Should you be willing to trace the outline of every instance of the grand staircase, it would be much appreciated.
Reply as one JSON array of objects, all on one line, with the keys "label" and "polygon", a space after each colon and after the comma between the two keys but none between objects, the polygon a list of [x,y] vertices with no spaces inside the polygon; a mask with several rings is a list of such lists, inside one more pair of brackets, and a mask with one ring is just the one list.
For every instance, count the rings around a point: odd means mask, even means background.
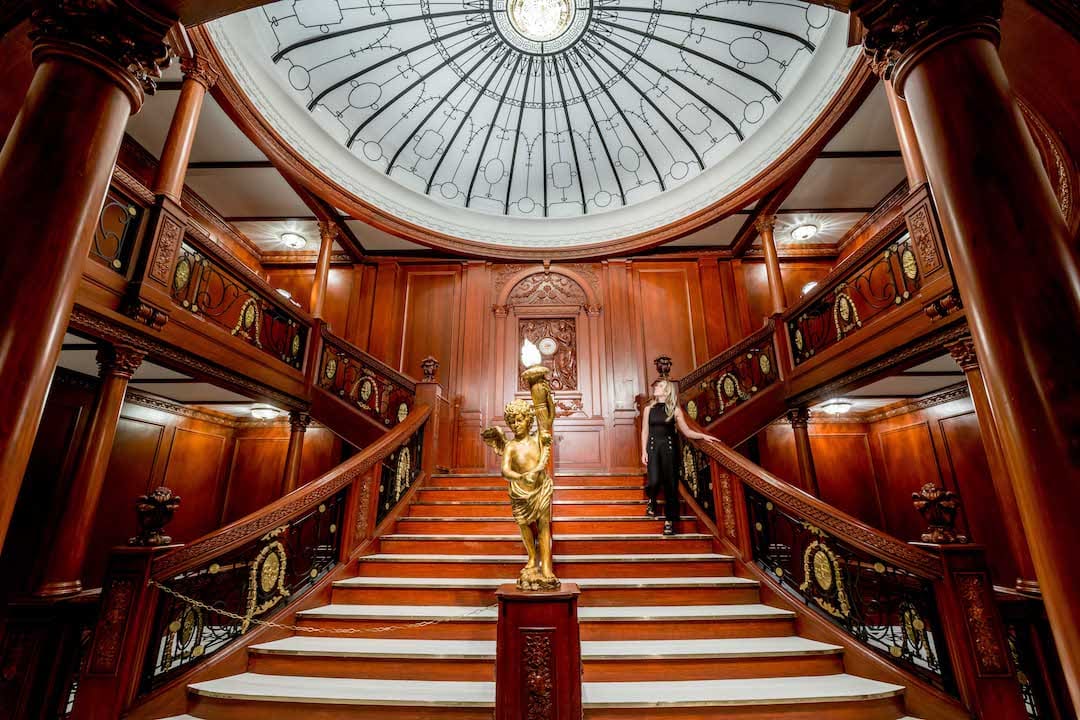
[{"label": "grand staircase", "polygon": [[[662,521],[646,517],[640,476],[558,477],[554,496],[556,574],[582,586],[580,616],[584,675],[583,697],[585,718],[720,718],[804,720],[896,720],[905,716],[902,687],[845,674],[841,648],[795,636],[794,612],[761,604],[756,581],[737,576],[732,558],[716,553],[711,535],[703,534],[692,516],[682,517],[676,537],[661,536]],[[322,718],[410,719],[443,718],[489,720],[493,717],[496,620],[495,587],[516,577],[524,559],[501,477],[449,476],[433,477],[375,554],[361,559],[352,578],[336,583],[331,604],[299,613],[299,624],[319,630],[249,647],[247,672],[189,686],[189,717],[204,720]],[[348,628],[370,632],[335,633]]]}]

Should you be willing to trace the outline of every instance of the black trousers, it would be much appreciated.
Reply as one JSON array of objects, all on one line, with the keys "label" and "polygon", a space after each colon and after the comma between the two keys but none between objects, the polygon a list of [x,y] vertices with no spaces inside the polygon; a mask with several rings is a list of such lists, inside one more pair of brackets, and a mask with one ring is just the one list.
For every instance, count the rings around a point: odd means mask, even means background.
[{"label": "black trousers", "polygon": [[676,460],[677,455],[676,451],[677,443],[673,438],[661,436],[657,437],[650,435],[648,442],[648,456],[646,490],[649,500],[655,503],[662,491],[664,499],[664,511],[666,520],[674,522],[680,518],[679,473],[680,468]]}]

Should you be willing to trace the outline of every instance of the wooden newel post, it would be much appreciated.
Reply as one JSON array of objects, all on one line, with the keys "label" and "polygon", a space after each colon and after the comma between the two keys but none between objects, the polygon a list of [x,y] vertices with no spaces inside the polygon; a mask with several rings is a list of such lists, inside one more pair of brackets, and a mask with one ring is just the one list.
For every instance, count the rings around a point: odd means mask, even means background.
[{"label": "wooden newel post", "polygon": [[496,699],[495,720],[520,720],[531,717],[541,717],[547,720],[580,720],[582,716],[582,666],[577,608],[580,591],[576,584],[563,582],[559,589],[551,591],[524,591],[511,584],[501,586],[497,592],[499,611],[497,636]]},{"label": "wooden newel post", "polygon": [[934,586],[941,626],[960,697],[973,716],[998,720],[1026,720],[1027,716],[1009,654],[1006,636],[986,563],[984,546],[974,544],[951,544],[912,543],[941,558],[944,575]]},{"label": "wooden newel post", "polygon": [[73,720],[114,720],[127,710],[138,693],[156,613],[158,590],[148,584],[155,558],[182,545],[165,545],[153,547],[117,547],[112,550],[102,593],[101,609],[92,637],[84,672],[81,677],[72,716]]},{"label": "wooden newel post", "polygon": [[422,362],[423,380],[416,384],[416,405],[430,405],[431,412],[425,426],[422,454],[422,469],[426,477],[430,478],[435,472],[438,457],[440,437],[440,424],[441,407],[444,400],[443,388],[436,378],[439,363],[433,356],[427,356]]}]

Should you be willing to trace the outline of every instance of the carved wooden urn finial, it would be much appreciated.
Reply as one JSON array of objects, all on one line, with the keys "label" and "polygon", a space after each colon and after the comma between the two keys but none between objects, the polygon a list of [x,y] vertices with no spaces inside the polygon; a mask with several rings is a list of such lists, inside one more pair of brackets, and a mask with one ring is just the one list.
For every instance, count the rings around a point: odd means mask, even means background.
[{"label": "carved wooden urn finial", "polygon": [[165,487],[158,487],[150,493],[139,497],[135,505],[140,529],[138,535],[129,540],[129,545],[144,546],[157,546],[170,544],[173,540],[170,536],[162,534],[162,530],[171,520],[181,501],[180,496],[174,496],[171,490]]},{"label": "carved wooden urn finial", "polygon": [[421,366],[424,382],[436,382],[436,374],[440,364],[438,360],[433,356],[428,355],[421,362]]},{"label": "carved wooden urn finial", "polygon": [[670,372],[672,368],[672,360],[669,356],[661,355],[654,359],[654,363],[660,379],[670,379]]},{"label": "carved wooden urn finial", "polygon": [[958,495],[954,492],[938,486],[933,483],[926,483],[919,492],[912,494],[914,506],[928,524],[928,530],[920,536],[923,542],[938,544],[962,544],[968,541],[965,536],[956,534],[955,527],[956,516],[961,507]]}]

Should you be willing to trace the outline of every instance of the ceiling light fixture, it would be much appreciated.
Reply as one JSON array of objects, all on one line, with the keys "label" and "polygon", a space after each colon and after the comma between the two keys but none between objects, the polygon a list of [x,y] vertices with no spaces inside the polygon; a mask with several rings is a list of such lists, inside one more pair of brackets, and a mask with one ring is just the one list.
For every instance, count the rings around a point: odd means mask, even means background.
[{"label": "ceiling light fixture", "polygon": [[840,399],[832,399],[821,405],[819,409],[824,412],[831,415],[838,415],[846,413],[851,409],[853,405],[851,401]]},{"label": "ceiling light fixture", "polygon": [[276,291],[278,294],[287,299],[292,299],[292,295],[288,290],[281,288],[277,288]]},{"label": "ceiling light fixture", "polygon": [[293,249],[299,249],[304,248],[307,244],[307,240],[300,234],[293,232],[286,232],[281,234],[279,240],[287,247]]},{"label": "ceiling light fixture", "polygon": [[810,239],[818,233],[819,229],[817,225],[806,223],[808,224],[802,224],[792,229],[790,233],[791,238],[796,241],[804,241]]},{"label": "ceiling light fixture", "polygon": [[507,7],[510,20],[515,29],[525,37],[536,42],[546,42],[558,37],[568,29],[573,19],[574,7],[570,0],[510,0]]},{"label": "ceiling light fixture", "polygon": [[818,285],[817,281],[810,281],[803,286],[801,290],[801,295],[805,295],[812,291]]},{"label": "ceiling light fixture", "polygon": [[261,420],[268,420],[276,418],[282,412],[271,405],[258,403],[252,405],[250,409],[250,414],[255,418]]}]

